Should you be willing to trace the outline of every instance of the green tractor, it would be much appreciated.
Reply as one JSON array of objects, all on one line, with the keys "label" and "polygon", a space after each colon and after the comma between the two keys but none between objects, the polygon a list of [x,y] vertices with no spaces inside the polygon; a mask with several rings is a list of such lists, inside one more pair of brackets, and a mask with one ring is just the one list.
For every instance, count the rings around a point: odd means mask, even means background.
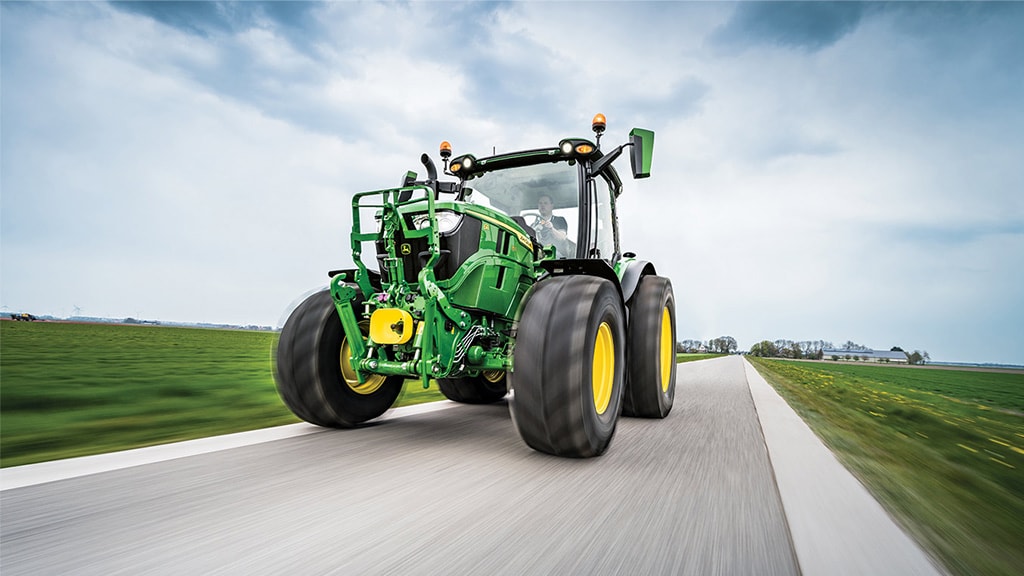
[{"label": "green tractor", "polygon": [[[526,444],[540,452],[569,457],[600,456],[610,444],[619,415],[664,419],[673,406],[675,377],[675,303],[670,280],[657,275],[653,265],[620,248],[615,206],[623,186],[613,162],[628,149],[634,179],[649,177],[654,133],[633,128],[628,142],[605,153],[599,147],[606,120],[600,113],[594,119],[595,139],[567,138],[554,147],[481,157],[466,154],[454,158],[447,142],[441,145],[444,173],[456,180],[442,182],[429,155],[422,156],[426,180],[409,171],[400,187],[355,194],[353,202],[352,258],[356,268],[331,271],[329,289],[311,295],[292,312],[281,332],[276,354],[276,382],[283,401],[300,419],[324,427],[352,428],[381,415],[394,404],[406,379],[418,379],[426,389],[432,379],[449,400],[473,404],[496,403],[507,396],[513,423]],[[374,266],[366,266],[361,257],[368,246],[374,251]]]}]

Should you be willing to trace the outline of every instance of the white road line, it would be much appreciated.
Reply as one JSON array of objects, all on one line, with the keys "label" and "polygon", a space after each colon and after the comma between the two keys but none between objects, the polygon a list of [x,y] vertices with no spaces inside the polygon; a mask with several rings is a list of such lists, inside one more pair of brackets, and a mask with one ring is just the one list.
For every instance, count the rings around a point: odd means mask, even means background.
[{"label": "white road line", "polygon": [[[199,439],[103,454],[59,460],[0,469],[0,491],[23,487],[137,466],[236,448],[327,431],[328,429],[305,423],[294,424]],[[448,400],[393,409],[376,420],[381,421],[441,410],[457,406],[454,402]]]}]

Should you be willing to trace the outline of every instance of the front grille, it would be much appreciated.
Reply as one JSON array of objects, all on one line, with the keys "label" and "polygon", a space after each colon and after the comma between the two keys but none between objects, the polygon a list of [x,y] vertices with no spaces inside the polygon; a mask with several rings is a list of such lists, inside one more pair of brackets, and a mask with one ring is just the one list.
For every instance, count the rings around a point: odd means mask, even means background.
[{"label": "front grille", "polygon": [[[481,227],[481,221],[465,214],[458,227],[450,233],[441,235],[439,243],[440,259],[433,269],[437,280],[447,280],[453,277],[455,273],[470,256],[479,250]],[[415,283],[421,270],[429,257],[427,240],[423,238],[408,239],[399,231],[395,239],[397,256],[401,258],[403,263],[402,267],[405,283]],[[383,240],[378,240],[375,244],[383,282],[391,282],[383,261],[388,257]],[[411,228],[411,216],[406,216],[408,224]]]}]

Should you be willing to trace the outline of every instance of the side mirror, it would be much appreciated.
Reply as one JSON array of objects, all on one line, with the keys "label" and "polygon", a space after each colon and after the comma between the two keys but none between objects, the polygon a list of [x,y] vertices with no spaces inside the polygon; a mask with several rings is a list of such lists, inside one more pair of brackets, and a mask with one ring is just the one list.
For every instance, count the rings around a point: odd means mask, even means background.
[{"label": "side mirror", "polygon": [[631,152],[630,156],[634,179],[645,178],[650,176],[653,151],[654,131],[638,128],[633,128],[630,133],[630,140]]}]

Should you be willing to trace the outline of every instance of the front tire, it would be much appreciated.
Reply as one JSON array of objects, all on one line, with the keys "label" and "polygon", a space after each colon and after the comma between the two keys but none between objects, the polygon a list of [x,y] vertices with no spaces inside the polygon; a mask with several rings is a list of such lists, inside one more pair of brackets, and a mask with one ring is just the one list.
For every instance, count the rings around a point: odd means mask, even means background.
[{"label": "front tire", "polygon": [[532,449],[555,455],[573,457],[591,457],[601,455],[611,443],[621,409],[625,374],[625,326],[623,306],[617,288],[609,280],[585,276],[567,276],[546,280],[534,286],[525,298],[522,316],[519,323],[513,360],[513,371],[508,375],[512,394],[510,409],[513,421],[521,437]]},{"label": "front tire", "polygon": [[665,418],[671,411],[674,401],[676,369],[675,352],[676,320],[674,296],[671,283],[667,278],[656,276],[646,276],[641,281],[636,292],[629,305],[630,313],[628,347],[628,375],[623,410],[623,415],[650,418]]},{"label": "front tire", "polygon": [[333,299],[328,291],[321,291],[310,296],[291,314],[282,330],[277,349],[275,374],[278,391],[287,407],[298,417],[313,424],[326,427],[349,428],[382,415],[393,404],[401,391],[404,379],[400,376],[372,375],[360,384],[349,362],[351,354]]}]

